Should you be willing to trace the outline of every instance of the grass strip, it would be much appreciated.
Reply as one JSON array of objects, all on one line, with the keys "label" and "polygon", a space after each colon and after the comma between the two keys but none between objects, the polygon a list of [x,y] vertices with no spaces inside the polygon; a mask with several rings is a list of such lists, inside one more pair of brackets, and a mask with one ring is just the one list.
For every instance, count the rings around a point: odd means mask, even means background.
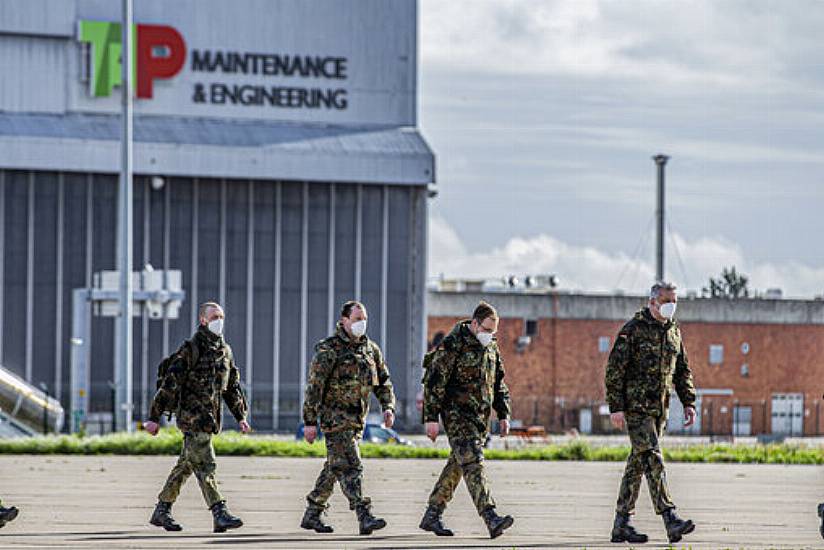
[{"label": "grass strip", "polygon": [[[0,454],[59,455],[177,455],[181,449],[182,433],[173,429],[166,429],[154,438],[143,432],[130,434],[120,433],[98,436],[55,435],[26,438],[0,440]],[[663,449],[665,460],[672,462],[699,463],[782,464],[824,464],[824,454],[819,448],[784,444],[749,445],[711,444],[669,447]],[[569,443],[526,447],[515,449],[489,449],[485,451],[486,459],[493,460],[583,461],[616,462],[625,461],[630,451],[629,446],[613,447],[593,446],[584,441],[574,441]],[[235,432],[224,432],[213,439],[216,453],[223,456],[316,457],[325,457],[325,445],[278,439],[266,436],[245,436]],[[448,455],[448,449],[391,445],[367,444],[362,445],[363,458],[420,459],[445,459]]]}]

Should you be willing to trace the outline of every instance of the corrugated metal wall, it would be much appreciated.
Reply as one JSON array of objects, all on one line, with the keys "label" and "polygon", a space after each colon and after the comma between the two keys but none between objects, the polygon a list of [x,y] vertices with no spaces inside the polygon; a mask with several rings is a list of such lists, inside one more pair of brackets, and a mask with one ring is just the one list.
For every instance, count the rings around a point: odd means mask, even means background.
[{"label": "corrugated metal wall", "polygon": [[[154,389],[156,364],[193,332],[198,302],[217,299],[227,309],[226,337],[231,344],[252,403],[252,420],[257,429],[293,429],[297,423],[302,388],[314,343],[331,332],[342,301],[358,297],[366,303],[370,317],[369,335],[381,344],[387,356],[400,402],[399,413],[417,423],[414,401],[423,342],[423,302],[425,247],[426,191],[425,187],[176,178],[167,178],[161,190],[152,189],[149,178],[135,176],[134,265],[182,270],[186,299],[178,321],[134,320],[135,418],[143,418]],[[116,176],[12,171],[0,171],[0,362],[36,385],[44,381],[68,408],[71,289],[90,285],[94,271],[115,269]],[[91,413],[111,410],[109,381],[113,379],[114,319],[94,316],[91,326]]]}]

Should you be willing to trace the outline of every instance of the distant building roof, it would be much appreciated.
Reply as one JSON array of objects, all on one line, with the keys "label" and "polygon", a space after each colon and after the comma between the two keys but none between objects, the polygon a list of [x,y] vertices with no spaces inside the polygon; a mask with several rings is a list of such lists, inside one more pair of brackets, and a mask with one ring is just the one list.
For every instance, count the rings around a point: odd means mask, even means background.
[{"label": "distant building roof", "polygon": [[[553,318],[556,311],[558,319],[604,320],[628,320],[636,311],[647,303],[647,296],[571,293],[562,291],[537,293],[527,292],[509,292],[445,291],[429,289],[427,301],[427,316],[464,317],[470,314],[479,301],[483,299],[492,303],[503,318]],[[694,297],[688,298],[680,297],[676,318],[682,321],[691,322],[757,324],[789,324],[824,325],[824,300],[728,299],[715,299]]]}]

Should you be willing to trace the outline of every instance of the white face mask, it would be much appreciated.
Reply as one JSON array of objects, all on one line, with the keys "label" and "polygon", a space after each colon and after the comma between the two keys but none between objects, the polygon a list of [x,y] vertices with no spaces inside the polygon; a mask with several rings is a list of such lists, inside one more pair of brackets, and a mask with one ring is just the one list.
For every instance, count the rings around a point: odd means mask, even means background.
[{"label": "white face mask", "polygon": [[214,334],[218,336],[222,336],[223,332],[224,320],[220,318],[209,322],[207,326],[210,331]]},{"label": "white face mask", "polygon": [[669,303],[662,304],[659,308],[660,315],[665,318],[669,320],[673,319],[677,308],[677,304],[673,302],[667,302]]},{"label": "white face mask", "polygon": [[361,320],[351,324],[350,328],[352,335],[358,338],[362,337],[366,333],[367,327],[367,320]]},{"label": "white face mask", "polygon": [[494,334],[487,332],[477,332],[476,337],[480,343],[483,347],[487,347],[493,342]]}]

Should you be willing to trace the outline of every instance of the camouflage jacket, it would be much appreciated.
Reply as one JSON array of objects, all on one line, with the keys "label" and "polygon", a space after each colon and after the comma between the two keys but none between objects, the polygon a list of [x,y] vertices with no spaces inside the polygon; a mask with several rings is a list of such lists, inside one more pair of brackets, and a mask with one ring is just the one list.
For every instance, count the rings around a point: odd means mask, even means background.
[{"label": "camouflage jacket", "polygon": [[357,340],[352,340],[339,323],[335,334],[319,342],[315,347],[315,354],[310,367],[303,408],[303,421],[306,426],[315,426],[320,418],[321,431],[329,433],[347,430],[362,431],[368,411],[370,395],[374,393],[384,411],[395,409],[395,398],[388,368],[378,345],[365,336]]},{"label": "camouflage jacket", "polygon": [[677,320],[662,324],[653,318],[648,308],[643,308],[620,330],[609,357],[605,375],[606,397],[611,412],[621,411],[659,416],[668,415],[670,395],[673,385],[683,406],[693,406],[696,398],[692,375]]},{"label": "camouflage jacket", "polygon": [[442,417],[447,433],[451,436],[462,435],[470,437],[486,436],[491,410],[494,409],[499,420],[508,419],[510,415],[510,394],[504,381],[505,373],[502,359],[496,340],[485,349],[470,331],[469,320],[458,322],[436,349],[424,374],[423,422],[436,422]]},{"label": "camouflage jacket", "polygon": [[240,385],[239,371],[234,362],[231,349],[222,338],[214,335],[206,328],[201,326],[191,340],[198,348],[197,364],[193,364],[189,345],[184,345],[177,351],[166,376],[153,399],[149,419],[157,423],[164,412],[169,410],[178,394],[178,406],[174,411],[179,429],[185,432],[202,432],[216,434],[220,432],[222,420],[222,398],[237,421],[245,420],[247,412],[247,403]]}]

